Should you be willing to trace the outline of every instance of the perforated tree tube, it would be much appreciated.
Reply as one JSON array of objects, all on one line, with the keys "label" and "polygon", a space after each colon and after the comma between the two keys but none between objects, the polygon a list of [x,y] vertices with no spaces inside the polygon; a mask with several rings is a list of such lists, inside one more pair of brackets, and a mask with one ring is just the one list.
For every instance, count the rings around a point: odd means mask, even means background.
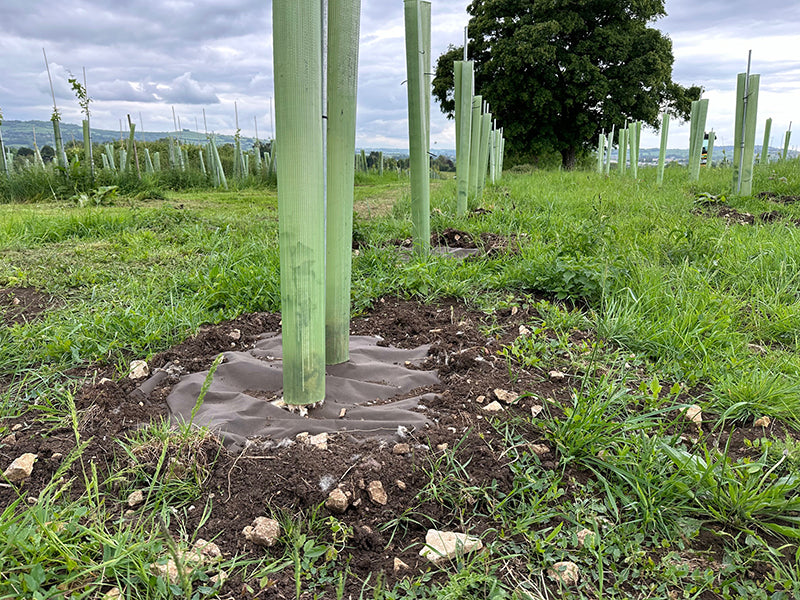
[{"label": "perforated tree tube", "polygon": [[404,4],[407,80],[411,194],[411,206],[414,250],[419,254],[426,255],[430,249],[430,182],[429,161],[426,142],[427,132],[425,122],[424,63],[420,0],[405,0]]},{"label": "perforated tree tube", "polygon": [[454,63],[456,114],[456,139],[457,153],[456,158],[457,180],[457,215],[462,216],[466,213],[468,204],[472,113],[472,94],[474,74],[474,63],[470,61],[457,61]]},{"label": "perforated tree tube", "polygon": [[702,149],[708,110],[708,99],[701,99],[692,103],[692,121],[690,127],[691,134],[690,149],[689,181],[698,181],[700,172]]},{"label": "perforated tree tube", "polygon": [[273,35],[277,138],[281,140],[281,159],[278,165],[278,196],[284,399],[289,405],[307,405],[323,401],[325,396],[325,249],[323,154],[321,25],[321,0],[273,0]]},{"label": "perforated tree tube", "polygon": [[351,279],[355,138],[360,11],[361,0],[342,0],[328,5],[327,115],[327,151],[326,286],[326,307],[325,332],[327,364],[337,364],[347,361],[349,357]]},{"label": "perforated tree tube", "polygon": [[663,185],[665,161],[668,139],[670,119],[669,114],[665,113],[662,115],[661,134],[660,147],[657,171],[657,185]]},{"label": "perforated tree tube", "polygon": [[482,119],[481,117],[483,97],[479,95],[472,98],[471,138],[470,145],[469,195],[469,198],[474,199],[477,194],[477,187],[479,172],[478,164],[479,162],[481,134],[482,128]]}]

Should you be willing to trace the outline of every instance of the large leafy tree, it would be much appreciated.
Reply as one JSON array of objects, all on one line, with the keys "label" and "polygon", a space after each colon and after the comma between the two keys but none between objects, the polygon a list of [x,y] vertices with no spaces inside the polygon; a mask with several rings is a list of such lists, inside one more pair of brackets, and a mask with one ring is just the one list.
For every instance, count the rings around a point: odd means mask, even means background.
[{"label": "large leafy tree", "polygon": [[[659,114],[663,109],[680,118],[687,118],[692,100],[700,96],[701,87],[686,88],[672,81],[673,53],[670,39],[649,25],[665,14],[664,0],[473,0],[469,7],[469,58],[476,61],[476,92],[483,96],[504,128],[509,159],[515,162],[536,160],[542,154],[559,152],[565,167],[573,167],[579,155],[593,147],[601,130],[622,125],[626,120],[641,120],[657,129]],[[438,59],[433,92],[443,112],[451,116],[454,110],[453,87],[453,62],[462,58],[463,48],[452,47]]]}]

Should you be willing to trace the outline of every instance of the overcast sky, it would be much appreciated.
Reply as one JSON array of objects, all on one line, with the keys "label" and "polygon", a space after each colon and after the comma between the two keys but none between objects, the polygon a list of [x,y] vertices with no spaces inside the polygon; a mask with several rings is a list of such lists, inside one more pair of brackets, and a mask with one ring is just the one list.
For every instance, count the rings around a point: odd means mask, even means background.
[{"label": "overcast sky", "polygon": [[[202,111],[205,107],[209,130],[234,133],[234,101],[238,102],[240,127],[245,135],[253,135],[256,116],[260,138],[268,137],[271,131],[270,100],[272,96],[271,1],[259,0],[2,0],[0,15],[0,106],[6,120],[49,119],[53,107],[41,49],[46,48],[59,108],[66,122],[81,122],[80,110],[67,82],[70,72],[82,79],[82,67],[86,68],[94,128],[116,129],[129,112],[140,129],[139,114],[147,131],[171,131],[173,105],[183,128],[203,130]],[[772,146],[780,145],[790,120],[800,121],[800,3],[793,0],[666,0],[668,17],[654,24],[674,41],[674,79],[683,85],[702,84],[710,101],[708,128],[714,127],[724,145],[732,143],[735,74],[745,70],[748,48],[753,50],[753,73],[761,73],[758,143],[762,140],[764,119],[773,117]],[[362,11],[357,142],[360,147],[407,147],[403,0],[362,0]],[[434,59],[451,44],[461,44],[468,0],[432,0]],[[432,148],[454,148],[454,129],[434,104],[432,111]],[[688,147],[688,127],[672,123],[669,147]],[[658,146],[658,138],[653,132],[643,132],[642,147]],[[800,145],[800,133],[791,146]]]}]

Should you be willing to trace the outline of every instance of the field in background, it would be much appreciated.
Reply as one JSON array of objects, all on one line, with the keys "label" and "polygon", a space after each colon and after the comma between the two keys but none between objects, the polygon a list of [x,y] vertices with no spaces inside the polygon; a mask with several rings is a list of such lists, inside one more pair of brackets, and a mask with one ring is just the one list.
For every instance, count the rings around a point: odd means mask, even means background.
[{"label": "field in background", "polygon": [[[731,198],[729,169],[703,169],[700,183],[689,185],[685,169],[668,167],[663,188],[656,188],[654,169],[641,169],[641,180],[583,172],[508,173],[464,219],[455,219],[455,181],[436,181],[432,189],[432,232],[480,240],[501,239],[500,249],[467,259],[407,257],[398,245],[411,236],[408,182],[394,174],[357,176],[353,279],[353,317],[367,315],[383,301],[399,298],[436,308],[454,303],[477,323],[480,335],[497,343],[484,352],[509,387],[524,381],[531,389],[515,389],[543,413],[510,410],[492,417],[475,404],[468,410],[503,475],[503,484],[470,478],[474,446],[451,439],[449,447],[422,461],[405,510],[385,511],[370,525],[398,547],[420,549],[414,530],[427,528],[426,506],[448,506],[438,525],[481,536],[488,550],[451,563],[367,578],[357,564],[365,545],[355,509],[333,516],[320,503],[279,513],[287,532],[276,547],[266,550],[230,546],[220,565],[232,578],[220,587],[207,574],[190,570],[171,586],[148,569],[193,543],[200,525],[186,511],[202,511],[216,462],[232,470],[236,463],[203,431],[157,425],[103,442],[116,448],[126,481],[90,460],[84,426],[99,409],[75,403],[87,381],[106,376],[124,383],[132,359],[151,360],[209,324],[280,308],[276,196],[272,188],[123,195],[102,206],[57,202],[0,205],[0,463],[5,469],[24,444],[47,445],[51,430],[68,423],[63,464],[39,490],[4,482],[0,534],[0,597],[101,597],[116,585],[132,598],[271,597],[458,598],[788,598],[800,595],[800,496],[797,471],[800,457],[800,162],[793,160],[756,168],[753,198]],[[178,480],[163,466],[171,457],[203,455],[203,467]],[[580,582],[565,585],[547,571],[564,560],[580,567]],[[150,495],[136,518],[123,518],[127,494],[138,486]],[[703,410],[700,428],[686,418],[688,406]],[[592,531],[589,543],[577,538],[584,529]],[[490,402],[494,389],[479,391]]]}]

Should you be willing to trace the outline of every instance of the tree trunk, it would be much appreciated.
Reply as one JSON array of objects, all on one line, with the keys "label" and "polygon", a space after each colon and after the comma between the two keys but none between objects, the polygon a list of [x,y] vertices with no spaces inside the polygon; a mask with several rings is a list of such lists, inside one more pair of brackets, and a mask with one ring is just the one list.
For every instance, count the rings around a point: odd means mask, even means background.
[{"label": "tree trunk", "polygon": [[572,147],[567,148],[563,148],[560,152],[562,159],[562,168],[566,170],[572,170],[576,166],[577,158],[577,153],[576,148]]}]

